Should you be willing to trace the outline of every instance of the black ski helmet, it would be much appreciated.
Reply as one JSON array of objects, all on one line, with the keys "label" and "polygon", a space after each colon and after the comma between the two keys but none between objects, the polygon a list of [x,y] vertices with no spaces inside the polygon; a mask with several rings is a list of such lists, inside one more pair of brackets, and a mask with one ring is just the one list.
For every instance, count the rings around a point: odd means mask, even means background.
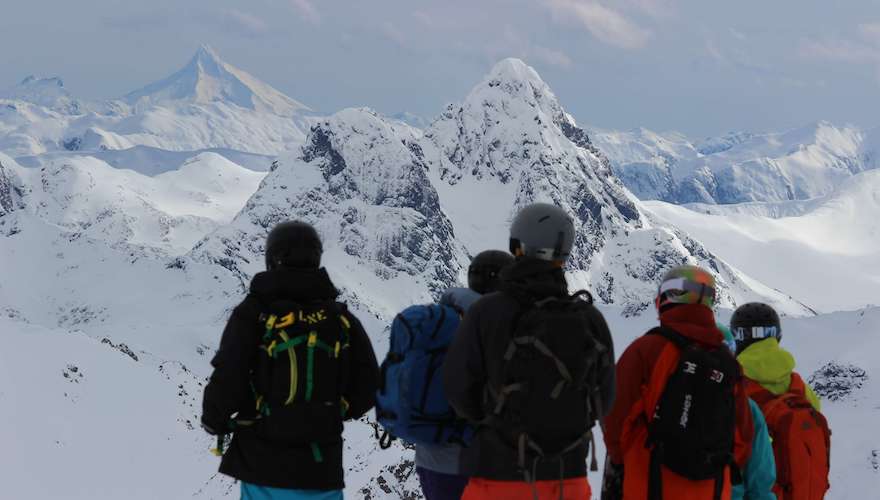
[{"label": "black ski helmet", "polygon": [[287,268],[319,268],[323,249],[321,240],[315,228],[309,224],[301,221],[288,221],[277,224],[270,232],[266,240],[265,251],[266,267],[270,270],[282,267]]},{"label": "black ski helmet", "polygon": [[513,256],[506,252],[498,250],[486,250],[476,255],[472,260],[468,269],[468,287],[472,290],[480,294],[490,293],[498,290],[500,273],[503,268],[515,261]]},{"label": "black ski helmet", "polygon": [[513,255],[530,257],[553,262],[565,262],[569,256],[574,243],[575,235],[574,225],[570,216],[558,206],[545,203],[535,203],[522,208],[515,217],[510,230],[510,251]]},{"label": "black ski helmet", "polygon": [[737,353],[740,353],[753,343],[773,337],[781,341],[782,333],[780,319],[776,311],[770,306],[763,303],[754,302],[745,304],[736,309],[731,319],[730,328],[737,345]]}]

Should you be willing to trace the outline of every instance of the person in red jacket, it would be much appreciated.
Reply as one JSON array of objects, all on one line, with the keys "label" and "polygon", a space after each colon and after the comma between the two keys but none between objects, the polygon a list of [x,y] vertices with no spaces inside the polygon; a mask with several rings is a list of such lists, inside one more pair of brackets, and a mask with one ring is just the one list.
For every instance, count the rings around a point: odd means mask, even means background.
[{"label": "person in red jacket", "polygon": [[[723,471],[723,480],[690,480],[672,471],[664,465],[654,472],[660,477],[658,491],[651,491],[651,454],[649,427],[669,379],[678,370],[682,348],[669,337],[677,337],[680,345],[694,345],[700,349],[720,353],[724,345],[723,333],[717,328],[713,311],[715,296],[715,279],[710,273],[696,266],[680,266],[669,271],[661,282],[655,302],[662,327],[649,333],[658,333],[662,330],[671,333],[644,335],[633,342],[620,357],[616,369],[616,399],[604,421],[603,432],[608,452],[602,496],[603,500],[641,500],[654,498],[699,500],[730,497],[732,473]],[[735,378],[733,390],[733,458],[740,468],[744,465],[749,455],[754,425],[740,375]],[[742,375],[734,361],[733,374]]]}]

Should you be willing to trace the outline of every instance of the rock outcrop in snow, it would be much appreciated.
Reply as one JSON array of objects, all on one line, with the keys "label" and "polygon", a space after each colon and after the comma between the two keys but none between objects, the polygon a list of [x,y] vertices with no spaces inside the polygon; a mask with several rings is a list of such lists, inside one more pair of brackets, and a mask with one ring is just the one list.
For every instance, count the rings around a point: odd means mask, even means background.
[{"label": "rock outcrop in snow", "polygon": [[12,211],[14,208],[13,193],[14,195],[11,172],[7,172],[7,168],[3,164],[1,159],[0,162],[0,217]]}]

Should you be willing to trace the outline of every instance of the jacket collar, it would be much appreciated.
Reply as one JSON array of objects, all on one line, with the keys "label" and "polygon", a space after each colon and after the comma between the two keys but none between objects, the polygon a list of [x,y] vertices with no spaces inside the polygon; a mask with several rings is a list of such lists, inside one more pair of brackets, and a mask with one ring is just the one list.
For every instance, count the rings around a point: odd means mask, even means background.
[{"label": "jacket collar", "polygon": [[272,300],[281,298],[295,300],[335,300],[339,295],[328,274],[324,268],[318,269],[276,269],[259,273],[253,277],[250,288],[251,293],[266,300]]}]

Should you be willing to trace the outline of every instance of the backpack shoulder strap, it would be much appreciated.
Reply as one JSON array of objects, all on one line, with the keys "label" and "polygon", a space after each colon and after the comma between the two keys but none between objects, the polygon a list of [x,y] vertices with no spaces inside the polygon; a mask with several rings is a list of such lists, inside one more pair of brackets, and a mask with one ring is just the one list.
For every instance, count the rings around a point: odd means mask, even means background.
[{"label": "backpack shoulder strap", "polygon": [[790,386],[788,392],[797,394],[801,396],[806,397],[806,385],[801,376],[797,372],[792,372]]},{"label": "backpack shoulder strap", "polygon": [[747,396],[756,402],[763,412],[766,410],[766,406],[779,397],[765,388],[758,382],[745,377],[746,392]]},{"label": "backpack shoulder strap", "polygon": [[652,329],[645,335],[655,335],[660,336],[673,343],[681,349],[684,349],[693,344],[693,342],[677,332],[667,327],[660,326]]}]

